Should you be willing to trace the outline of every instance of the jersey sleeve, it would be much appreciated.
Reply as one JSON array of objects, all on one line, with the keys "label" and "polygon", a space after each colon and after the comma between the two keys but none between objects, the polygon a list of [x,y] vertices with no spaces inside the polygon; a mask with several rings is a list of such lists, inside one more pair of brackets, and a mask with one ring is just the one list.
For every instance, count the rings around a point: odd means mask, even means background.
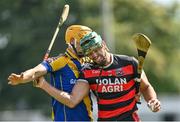
[{"label": "jersey sleeve", "polygon": [[59,70],[64,67],[67,63],[68,61],[67,57],[63,56],[56,56],[58,57],[53,57],[49,58],[45,61],[44,61],[41,63],[44,67],[45,65],[45,67],[47,70],[47,72],[53,72]]},{"label": "jersey sleeve", "polygon": [[77,82],[84,82],[88,83],[88,80],[85,79],[84,74],[82,69],[79,74],[79,79],[78,77]]},{"label": "jersey sleeve", "polygon": [[85,76],[85,74],[84,74],[87,69],[91,69],[92,64],[90,63],[86,63],[84,64],[83,64],[80,72],[79,73],[79,77],[77,81],[80,82],[84,82],[88,83],[88,81]]}]

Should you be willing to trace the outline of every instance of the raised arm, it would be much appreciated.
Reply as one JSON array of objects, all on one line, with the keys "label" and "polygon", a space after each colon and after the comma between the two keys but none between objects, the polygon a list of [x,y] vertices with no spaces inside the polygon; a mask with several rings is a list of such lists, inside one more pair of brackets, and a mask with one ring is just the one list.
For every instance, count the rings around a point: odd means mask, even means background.
[{"label": "raised arm", "polygon": [[34,80],[40,76],[42,76],[46,74],[47,72],[45,67],[41,64],[40,64],[35,67],[31,69],[27,70],[26,71],[21,73],[22,74],[18,74],[12,73],[13,74],[9,75],[8,80],[9,81],[8,84],[15,85],[21,84],[22,83],[26,83],[31,81]]},{"label": "raised arm", "polygon": [[49,84],[44,78],[45,77],[40,77],[37,82],[36,88],[37,87],[38,87],[42,89],[46,92],[51,96],[63,104],[64,104],[69,107],[72,108],[73,108],[82,101],[84,97],[88,95],[89,91],[89,84],[85,82],[80,81],[76,82],[75,86],[73,88],[72,92],[70,94],[61,90],[59,90]]}]

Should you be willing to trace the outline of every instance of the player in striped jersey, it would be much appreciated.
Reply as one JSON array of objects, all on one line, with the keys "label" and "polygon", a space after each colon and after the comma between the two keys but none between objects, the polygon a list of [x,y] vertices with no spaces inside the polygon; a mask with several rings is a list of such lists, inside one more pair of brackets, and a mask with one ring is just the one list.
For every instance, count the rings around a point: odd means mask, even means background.
[{"label": "player in striped jersey", "polygon": [[[51,75],[51,85],[47,82],[48,87],[44,88],[43,90],[47,92],[51,97],[52,95],[52,119],[55,121],[91,121],[92,119],[92,113],[91,100],[88,94],[85,98],[80,100],[77,106],[73,108],[70,106],[68,107],[66,102],[63,104],[59,102],[59,90],[63,90],[67,92],[67,93],[71,93],[74,85],[75,85],[76,81],[76,80],[79,76],[79,72],[81,69],[81,64],[82,52],[79,43],[80,39],[86,34],[90,33],[92,30],[89,28],[85,26],[79,25],[73,25],[67,28],[65,39],[68,46],[68,47],[65,53],[57,57],[48,59],[37,66],[31,69],[26,71],[19,75],[17,74],[11,74],[8,79],[9,80],[9,84],[14,85],[16,85],[22,83],[26,83],[36,79],[37,77],[42,76],[48,73],[52,74]],[[41,86],[35,85],[39,88]]]},{"label": "player in striped jersey", "polygon": [[[96,93],[98,101],[98,120],[106,120],[127,121],[140,121],[140,120],[137,114],[137,105],[136,107],[137,102],[135,97],[137,89],[136,88],[136,82],[135,80],[137,76],[137,61],[132,57],[127,56],[123,55],[116,55],[109,52],[104,41],[101,38],[96,32],[92,32],[86,35],[81,41],[81,46],[85,54],[96,63],[88,67],[83,69],[80,77],[79,81],[83,81],[89,84],[89,88]],[[151,85],[148,80],[144,72],[143,71],[141,78],[141,82],[140,89],[146,101],[151,103],[153,107],[153,111],[156,112],[160,110],[160,103],[157,97],[156,93]]]}]

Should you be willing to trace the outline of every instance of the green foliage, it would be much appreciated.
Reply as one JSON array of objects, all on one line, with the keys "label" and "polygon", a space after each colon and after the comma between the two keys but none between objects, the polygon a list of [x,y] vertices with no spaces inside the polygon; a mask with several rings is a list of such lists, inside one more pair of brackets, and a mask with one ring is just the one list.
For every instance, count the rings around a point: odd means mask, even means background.
[{"label": "green foliage", "polygon": [[[116,52],[119,53],[126,52],[124,53],[129,54],[138,55],[134,53],[135,47],[129,45],[133,42],[130,42],[132,34],[139,32],[146,34],[152,41],[152,45],[150,51],[148,52],[147,59],[145,63],[145,70],[146,70],[151,82],[152,82],[153,86],[157,87],[157,92],[180,92],[179,82],[180,77],[178,77],[180,64],[178,59],[179,59],[178,51],[179,49],[179,44],[180,40],[178,34],[179,36],[179,28],[180,24],[176,20],[177,12],[179,8],[178,4],[172,6],[168,8],[156,4],[150,1],[140,0],[136,0],[132,1],[128,0],[124,1],[120,0],[114,0],[114,13],[116,24],[117,29],[116,30],[116,34],[115,38],[117,38],[116,45]],[[162,85],[166,83],[168,85]],[[159,83],[160,85],[156,84]]]}]

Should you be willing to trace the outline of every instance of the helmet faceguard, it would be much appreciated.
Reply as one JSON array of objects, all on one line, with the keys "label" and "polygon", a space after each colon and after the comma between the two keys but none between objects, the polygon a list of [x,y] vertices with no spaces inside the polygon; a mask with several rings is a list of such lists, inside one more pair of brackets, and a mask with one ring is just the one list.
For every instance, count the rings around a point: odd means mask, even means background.
[{"label": "helmet faceguard", "polygon": [[101,36],[96,33],[97,32],[92,32],[86,35],[80,40],[80,44],[83,51],[85,55],[87,55],[94,50],[98,48],[102,47],[102,41],[103,43]]}]

